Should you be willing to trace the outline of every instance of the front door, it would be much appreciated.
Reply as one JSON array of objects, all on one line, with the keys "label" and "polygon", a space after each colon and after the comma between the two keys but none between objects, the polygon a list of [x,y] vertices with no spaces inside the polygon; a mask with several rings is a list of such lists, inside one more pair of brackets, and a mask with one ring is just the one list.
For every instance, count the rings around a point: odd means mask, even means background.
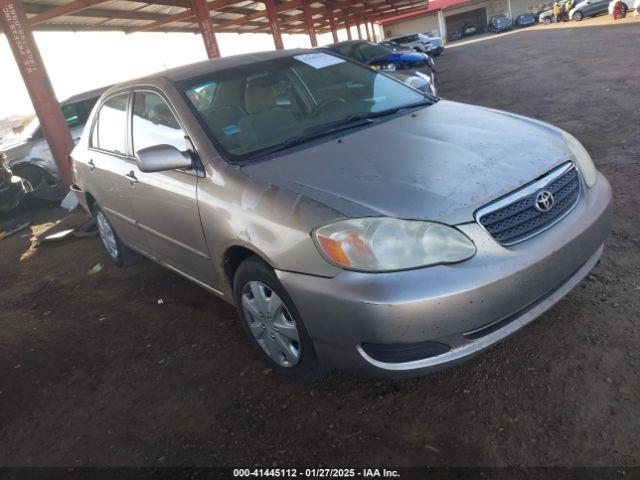
[{"label": "front door", "polygon": [[118,235],[126,245],[143,251],[147,250],[145,235],[136,228],[133,214],[132,205],[128,196],[128,189],[129,185],[122,173],[127,157],[127,110],[129,99],[129,91],[115,94],[104,101],[100,107],[92,126],[87,164],[82,166],[87,170],[87,174],[90,178],[91,192],[98,205],[104,212]]},{"label": "front door", "polygon": [[[134,158],[129,158],[125,166],[125,175],[131,185],[129,193],[137,226],[146,232],[152,254],[169,266],[194,279],[209,285],[213,283],[213,269],[200,218],[197,199],[197,185],[199,177],[196,171],[172,170],[162,172],[146,173],[139,171]],[[131,127],[133,152],[155,145],[168,144],[176,147],[181,151],[186,151],[191,148],[185,132],[168,103],[158,92],[149,90],[134,91]]]}]

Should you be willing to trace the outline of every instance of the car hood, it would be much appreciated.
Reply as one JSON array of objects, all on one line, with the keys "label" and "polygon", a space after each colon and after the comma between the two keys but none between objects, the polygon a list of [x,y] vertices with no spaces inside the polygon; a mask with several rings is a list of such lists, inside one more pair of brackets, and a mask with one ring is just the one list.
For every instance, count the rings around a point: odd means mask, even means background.
[{"label": "car hood", "polygon": [[409,219],[423,219],[455,224],[471,222],[476,209],[526,184],[573,157],[558,130],[544,123],[507,113],[448,101],[441,101],[418,111],[416,116],[408,114],[384,121],[374,126],[347,133],[339,139],[333,139],[301,148],[279,157],[247,165],[242,169],[249,175],[290,190],[322,203],[348,216],[364,216],[381,215]]}]

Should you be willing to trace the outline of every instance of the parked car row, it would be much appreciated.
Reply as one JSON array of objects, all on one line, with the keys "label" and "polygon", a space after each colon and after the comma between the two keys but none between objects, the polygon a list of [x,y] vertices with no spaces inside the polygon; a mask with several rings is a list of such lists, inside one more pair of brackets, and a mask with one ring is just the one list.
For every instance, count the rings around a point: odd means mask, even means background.
[{"label": "parked car row", "polygon": [[411,50],[400,48],[391,44],[384,45],[362,40],[352,40],[338,43],[321,48],[375,68],[388,74],[419,90],[433,95],[437,95],[435,65],[433,59],[427,54]]}]

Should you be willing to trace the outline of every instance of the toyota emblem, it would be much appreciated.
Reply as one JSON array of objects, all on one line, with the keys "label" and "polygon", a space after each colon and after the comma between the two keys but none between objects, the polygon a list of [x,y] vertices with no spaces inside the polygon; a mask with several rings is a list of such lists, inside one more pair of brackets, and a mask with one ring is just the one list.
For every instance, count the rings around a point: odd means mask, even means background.
[{"label": "toyota emblem", "polygon": [[555,200],[553,194],[547,190],[543,190],[536,195],[535,202],[535,207],[538,211],[543,212],[548,212],[553,207]]}]

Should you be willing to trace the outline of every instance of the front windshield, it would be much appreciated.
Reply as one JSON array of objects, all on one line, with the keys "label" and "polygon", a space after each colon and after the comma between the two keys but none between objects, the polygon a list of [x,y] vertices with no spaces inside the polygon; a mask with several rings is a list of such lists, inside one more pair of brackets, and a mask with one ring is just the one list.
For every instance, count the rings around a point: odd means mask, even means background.
[{"label": "front windshield", "polygon": [[364,66],[327,53],[306,53],[252,64],[226,70],[183,82],[182,88],[200,120],[224,155],[233,161],[240,161],[287,143],[291,140],[334,128],[341,123],[360,116],[384,112],[420,103],[426,100],[422,94],[387,76]]}]

